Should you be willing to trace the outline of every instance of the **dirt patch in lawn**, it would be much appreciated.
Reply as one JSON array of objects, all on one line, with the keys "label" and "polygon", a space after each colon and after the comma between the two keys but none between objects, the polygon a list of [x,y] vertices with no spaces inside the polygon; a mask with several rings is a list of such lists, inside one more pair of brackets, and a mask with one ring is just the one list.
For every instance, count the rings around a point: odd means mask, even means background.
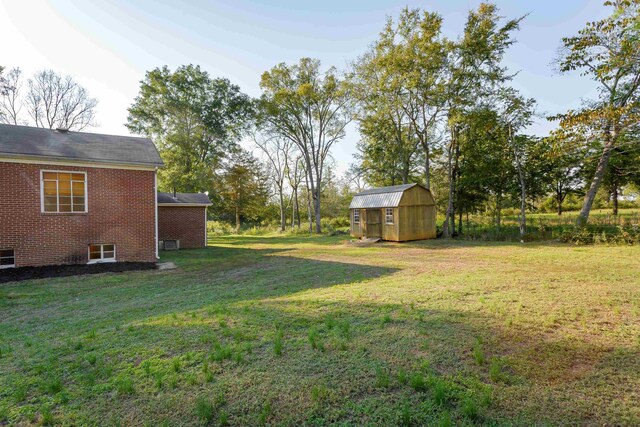
[{"label": "dirt patch in lawn", "polygon": [[23,267],[0,270],[0,284],[11,282],[45,278],[65,277],[79,275],[95,274],[113,272],[121,272],[137,270],[147,270],[156,269],[156,263],[134,262],[120,262],[116,263],[103,263],[87,265],[86,264],[74,265],[63,265],[35,267]]}]

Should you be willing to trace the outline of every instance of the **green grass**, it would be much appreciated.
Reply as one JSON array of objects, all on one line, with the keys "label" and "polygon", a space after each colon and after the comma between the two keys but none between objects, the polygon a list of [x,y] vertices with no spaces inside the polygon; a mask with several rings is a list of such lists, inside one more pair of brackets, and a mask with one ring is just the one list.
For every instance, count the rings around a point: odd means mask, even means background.
[{"label": "green grass", "polygon": [[0,286],[0,424],[124,425],[470,425],[639,425],[640,417],[640,246],[492,243],[468,241],[430,241],[357,247],[346,244],[341,237],[269,236],[213,237],[207,249],[162,253],[163,260],[176,262],[178,270],[134,272],[11,283]]}]

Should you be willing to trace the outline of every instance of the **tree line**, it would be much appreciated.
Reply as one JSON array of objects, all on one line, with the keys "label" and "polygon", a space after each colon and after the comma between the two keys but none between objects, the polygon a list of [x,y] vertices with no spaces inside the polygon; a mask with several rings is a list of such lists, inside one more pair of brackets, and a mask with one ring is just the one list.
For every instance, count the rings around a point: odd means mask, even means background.
[{"label": "tree line", "polygon": [[[280,230],[308,223],[309,232],[322,232],[322,218],[346,215],[350,196],[364,187],[419,182],[432,190],[443,214],[442,235],[448,238],[462,232],[462,216],[480,212],[491,214],[499,227],[504,208],[517,208],[522,237],[526,232],[527,213],[539,206],[541,200],[550,200],[560,215],[567,200],[583,197],[577,225],[585,225],[598,194],[606,193],[614,202],[615,214],[620,193],[634,185],[640,189],[640,97],[640,3],[636,0],[606,1],[610,16],[587,24],[578,34],[562,38],[556,65],[561,73],[578,73],[591,79],[598,94],[578,108],[548,118],[558,122],[557,128],[544,138],[527,134],[528,127],[540,116],[535,99],[525,97],[512,86],[515,73],[504,65],[504,54],[516,45],[515,35],[527,17],[503,18],[494,4],[484,3],[470,13],[456,38],[443,35],[443,16],[431,11],[406,8],[396,17],[390,17],[368,50],[342,70],[323,67],[318,59],[303,58],[294,64],[279,64],[261,74],[261,95],[252,99],[226,78],[214,78],[198,66],[187,65],[171,70],[165,66],[147,72],[129,112],[126,125],[131,132],[148,136],[156,143],[166,166],[159,173],[160,188],[167,191],[209,191],[215,217],[233,222],[239,231],[242,221],[257,222],[278,218]],[[16,124],[28,121],[38,126],[81,129],[94,123],[95,101],[75,82],[46,70],[29,78],[24,93],[18,68],[0,75],[0,120]],[[349,123],[354,123],[360,132],[356,159],[344,176],[337,178],[330,150],[343,139]]]}]

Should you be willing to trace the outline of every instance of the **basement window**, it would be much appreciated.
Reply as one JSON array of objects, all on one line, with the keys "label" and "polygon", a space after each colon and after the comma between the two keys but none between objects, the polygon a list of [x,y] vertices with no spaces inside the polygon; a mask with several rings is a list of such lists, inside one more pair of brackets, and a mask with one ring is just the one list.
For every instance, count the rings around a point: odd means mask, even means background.
[{"label": "basement window", "polygon": [[394,224],[393,212],[393,208],[386,208],[385,215],[385,223],[388,224]]},{"label": "basement window", "polygon": [[89,246],[89,264],[95,263],[106,262],[115,262],[115,244],[93,244]]},{"label": "basement window", "polygon": [[12,249],[7,249],[3,250],[0,250],[0,269],[6,268],[10,268],[15,267],[15,251]]},{"label": "basement window", "polygon": [[353,214],[353,222],[355,223],[359,223],[360,221],[360,213],[359,209],[354,209]]}]

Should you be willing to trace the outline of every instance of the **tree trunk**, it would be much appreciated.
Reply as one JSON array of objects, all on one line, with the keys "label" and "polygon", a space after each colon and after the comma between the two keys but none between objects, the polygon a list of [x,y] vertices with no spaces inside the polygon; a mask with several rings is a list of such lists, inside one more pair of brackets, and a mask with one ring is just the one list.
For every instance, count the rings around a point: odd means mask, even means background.
[{"label": "tree trunk", "polygon": [[[299,199],[298,190],[296,187],[295,192],[295,201],[294,199],[295,207],[295,216],[297,220],[297,228],[300,229],[301,225],[301,218],[299,206]],[[293,222],[293,217],[292,220]]]},{"label": "tree trunk", "polygon": [[526,233],[526,186],[524,174],[520,160],[520,157],[514,143],[513,138],[513,131],[511,126],[509,126],[509,137],[511,144],[513,148],[514,159],[516,164],[520,186],[521,193],[520,197],[521,204],[520,209],[521,209],[519,225],[519,229],[521,241],[523,241],[524,237]]},{"label": "tree trunk", "polygon": [[499,229],[501,226],[501,208],[502,196],[498,194],[496,196],[496,224]]},{"label": "tree trunk", "polygon": [[613,189],[612,195],[613,203],[613,215],[616,216],[618,215],[618,199],[619,193],[617,184],[614,184]]},{"label": "tree trunk", "polygon": [[450,229],[450,217],[453,211],[453,189],[452,164],[452,149],[451,144],[448,149],[447,157],[448,157],[447,171],[449,183],[448,202],[447,209],[445,215],[445,219],[443,225],[442,238],[451,238],[452,232]]},{"label": "tree trunk", "polygon": [[240,218],[240,211],[238,206],[236,206],[235,211],[236,229],[236,234],[240,234],[241,223]]},{"label": "tree trunk", "polygon": [[558,215],[561,216],[563,212],[562,204],[563,204],[564,197],[562,193],[562,192],[557,190],[556,192],[557,212]]},{"label": "tree trunk", "polygon": [[459,236],[462,235],[463,231],[463,214],[461,209],[458,214],[458,234]]},{"label": "tree trunk", "polygon": [[281,187],[279,191],[280,210],[281,228],[281,232],[284,232],[286,229],[286,216],[284,202],[284,197],[282,187]]},{"label": "tree trunk", "polygon": [[584,226],[587,224],[589,216],[595,197],[604,177],[613,148],[614,147],[617,135],[617,131],[614,127],[614,131],[605,131],[605,143],[602,154],[599,160],[595,173],[588,191],[585,196],[582,207],[577,219],[576,226]]},{"label": "tree trunk", "polygon": [[315,222],[316,228],[315,232],[318,234],[322,233],[321,232],[321,217],[320,194],[320,187],[321,186],[317,185],[315,191],[315,195],[313,199],[314,206]]},{"label": "tree trunk", "polygon": [[428,145],[425,144],[424,148],[425,150],[425,187],[430,190],[430,154]]}]

